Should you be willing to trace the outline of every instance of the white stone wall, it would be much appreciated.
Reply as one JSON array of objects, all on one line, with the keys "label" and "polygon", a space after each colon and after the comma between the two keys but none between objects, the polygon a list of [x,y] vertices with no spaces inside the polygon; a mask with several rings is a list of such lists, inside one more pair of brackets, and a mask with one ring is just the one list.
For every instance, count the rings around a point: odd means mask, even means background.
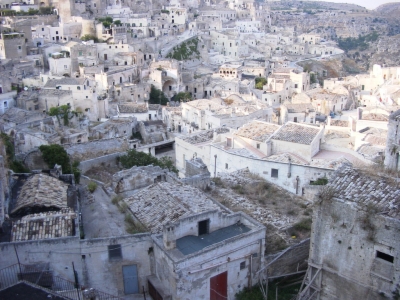
[{"label": "white stone wall", "polygon": [[[331,201],[323,201],[314,211],[311,238],[310,261],[317,266],[322,266],[321,299],[324,300],[336,298],[341,299],[364,299],[369,300],[378,299],[384,295],[389,298],[400,282],[398,250],[400,246],[399,229],[400,225],[399,220],[387,217],[381,214],[367,213],[367,206],[359,207],[354,203],[349,203],[333,200]],[[393,264],[377,257],[377,250],[394,257]],[[365,226],[365,222],[372,224],[373,228]]]}]

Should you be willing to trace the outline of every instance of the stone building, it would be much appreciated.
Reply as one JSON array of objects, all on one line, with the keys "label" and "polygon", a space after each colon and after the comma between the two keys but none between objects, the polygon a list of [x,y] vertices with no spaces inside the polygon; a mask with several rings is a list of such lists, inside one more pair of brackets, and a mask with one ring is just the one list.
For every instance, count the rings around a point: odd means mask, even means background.
[{"label": "stone building", "polygon": [[24,33],[14,32],[2,32],[0,35],[0,59],[17,59],[26,58],[27,52],[25,41]]},{"label": "stone building", "polygon": [[400,170],[400,159],[399,155],[400,151],[400,134],[399,130],[400,120],[400,110],[398,110],[389,115],[388,130],[387,139],[385,151],[385,159],[384,163],[387,168],[394,170]]},{"label": "stone building", "polygon": [[376,299],[385,298],[394,299],[400,293],[399,264],[399,211],[400,191],[390,178],[372,174],[365,174],[360,171],[347,166],[339,169],[328,185],[320,192],[319,202],[315,207],[311,235],[311,244],[308,271],[306,275],[306,283],[296,299]]}]

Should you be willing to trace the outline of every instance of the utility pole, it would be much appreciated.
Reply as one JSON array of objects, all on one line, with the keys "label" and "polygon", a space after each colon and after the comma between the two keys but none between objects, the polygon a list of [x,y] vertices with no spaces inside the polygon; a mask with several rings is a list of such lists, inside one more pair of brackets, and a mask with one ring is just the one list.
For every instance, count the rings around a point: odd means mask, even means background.
[{"label": "utility pole", "polygon": [[216,165],[217,155],[215,154],[214,156],[215,160],[214,173],[214,177],[216,177]]}]

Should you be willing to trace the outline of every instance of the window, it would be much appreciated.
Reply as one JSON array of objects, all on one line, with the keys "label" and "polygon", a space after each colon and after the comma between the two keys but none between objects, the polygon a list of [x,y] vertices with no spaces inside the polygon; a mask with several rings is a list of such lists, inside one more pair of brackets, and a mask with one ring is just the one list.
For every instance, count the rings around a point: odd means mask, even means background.
[{"label": "window", "polygon": [[6,102],[5,100],[3,104],[5,109],[6,107],[7,109],[8,105],[7,100]]},{"label": "window", "polygon": [[276,178],[278,178],[278,169],[271,169],[271,177]]},{"label": "window", "polygon": [[113,245],[109,245],[108,247],[108,251],[109,259],[118,259],[122,258],[122,251],[121,246],[120,244],[117,244]]},{"label": "window", "polygon": [[260,145],[261,144],[257,143],[257,149],[260,149]]},{"label": "window", "polygon": [[64,65],[64,69],[67,69],[69,67],[66,65]]},{"label": "window", "polygon": [[376,257],[391,263],[395,262],[394,261],[394,257],[388,254],[378,251],[376,251]]},{"label": "window", "polygon": [[81,51],[79,51],[78,56],[82,56],[83,54],[83,52]]},{"label": "window", "polygon": [[44,31],[44,28],[42,28],[42,31]]},{"label": "window", "polygon": [[205,220],[198,222],[198,233],[199,237],[201,235],[208,234],[209,232],[209,224],[210,220],[208,219],[206,220]]},{"label": "window", "polygon": [[240,270],[242,270],[246,268],[246,262],[244,261],[240,263]]},{"label": "window", "polygon": [[20,46],[18,46],[18,50],[21,50],[23,48]]},{"label": "window", "polygon": [[228,169],[228,163],[225,163],[225,169]]},{"label": "window", "polygon": [[81,89],[80,86],[77,86],[77,90],[80,90]]},{"label": "window", "polygon": [[295,84],[295,88],[298,88],[298,84]]}]

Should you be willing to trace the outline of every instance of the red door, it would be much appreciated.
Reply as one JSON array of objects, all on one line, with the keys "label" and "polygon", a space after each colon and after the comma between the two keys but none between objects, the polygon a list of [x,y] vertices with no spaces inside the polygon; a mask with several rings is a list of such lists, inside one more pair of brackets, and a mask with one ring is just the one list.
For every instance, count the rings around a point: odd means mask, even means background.
[{"label": "red door", "polygon": [[227,272],[225,272],[211,278],[210,279],[210,300],[224,300],[228,299],[227,296]]}]

